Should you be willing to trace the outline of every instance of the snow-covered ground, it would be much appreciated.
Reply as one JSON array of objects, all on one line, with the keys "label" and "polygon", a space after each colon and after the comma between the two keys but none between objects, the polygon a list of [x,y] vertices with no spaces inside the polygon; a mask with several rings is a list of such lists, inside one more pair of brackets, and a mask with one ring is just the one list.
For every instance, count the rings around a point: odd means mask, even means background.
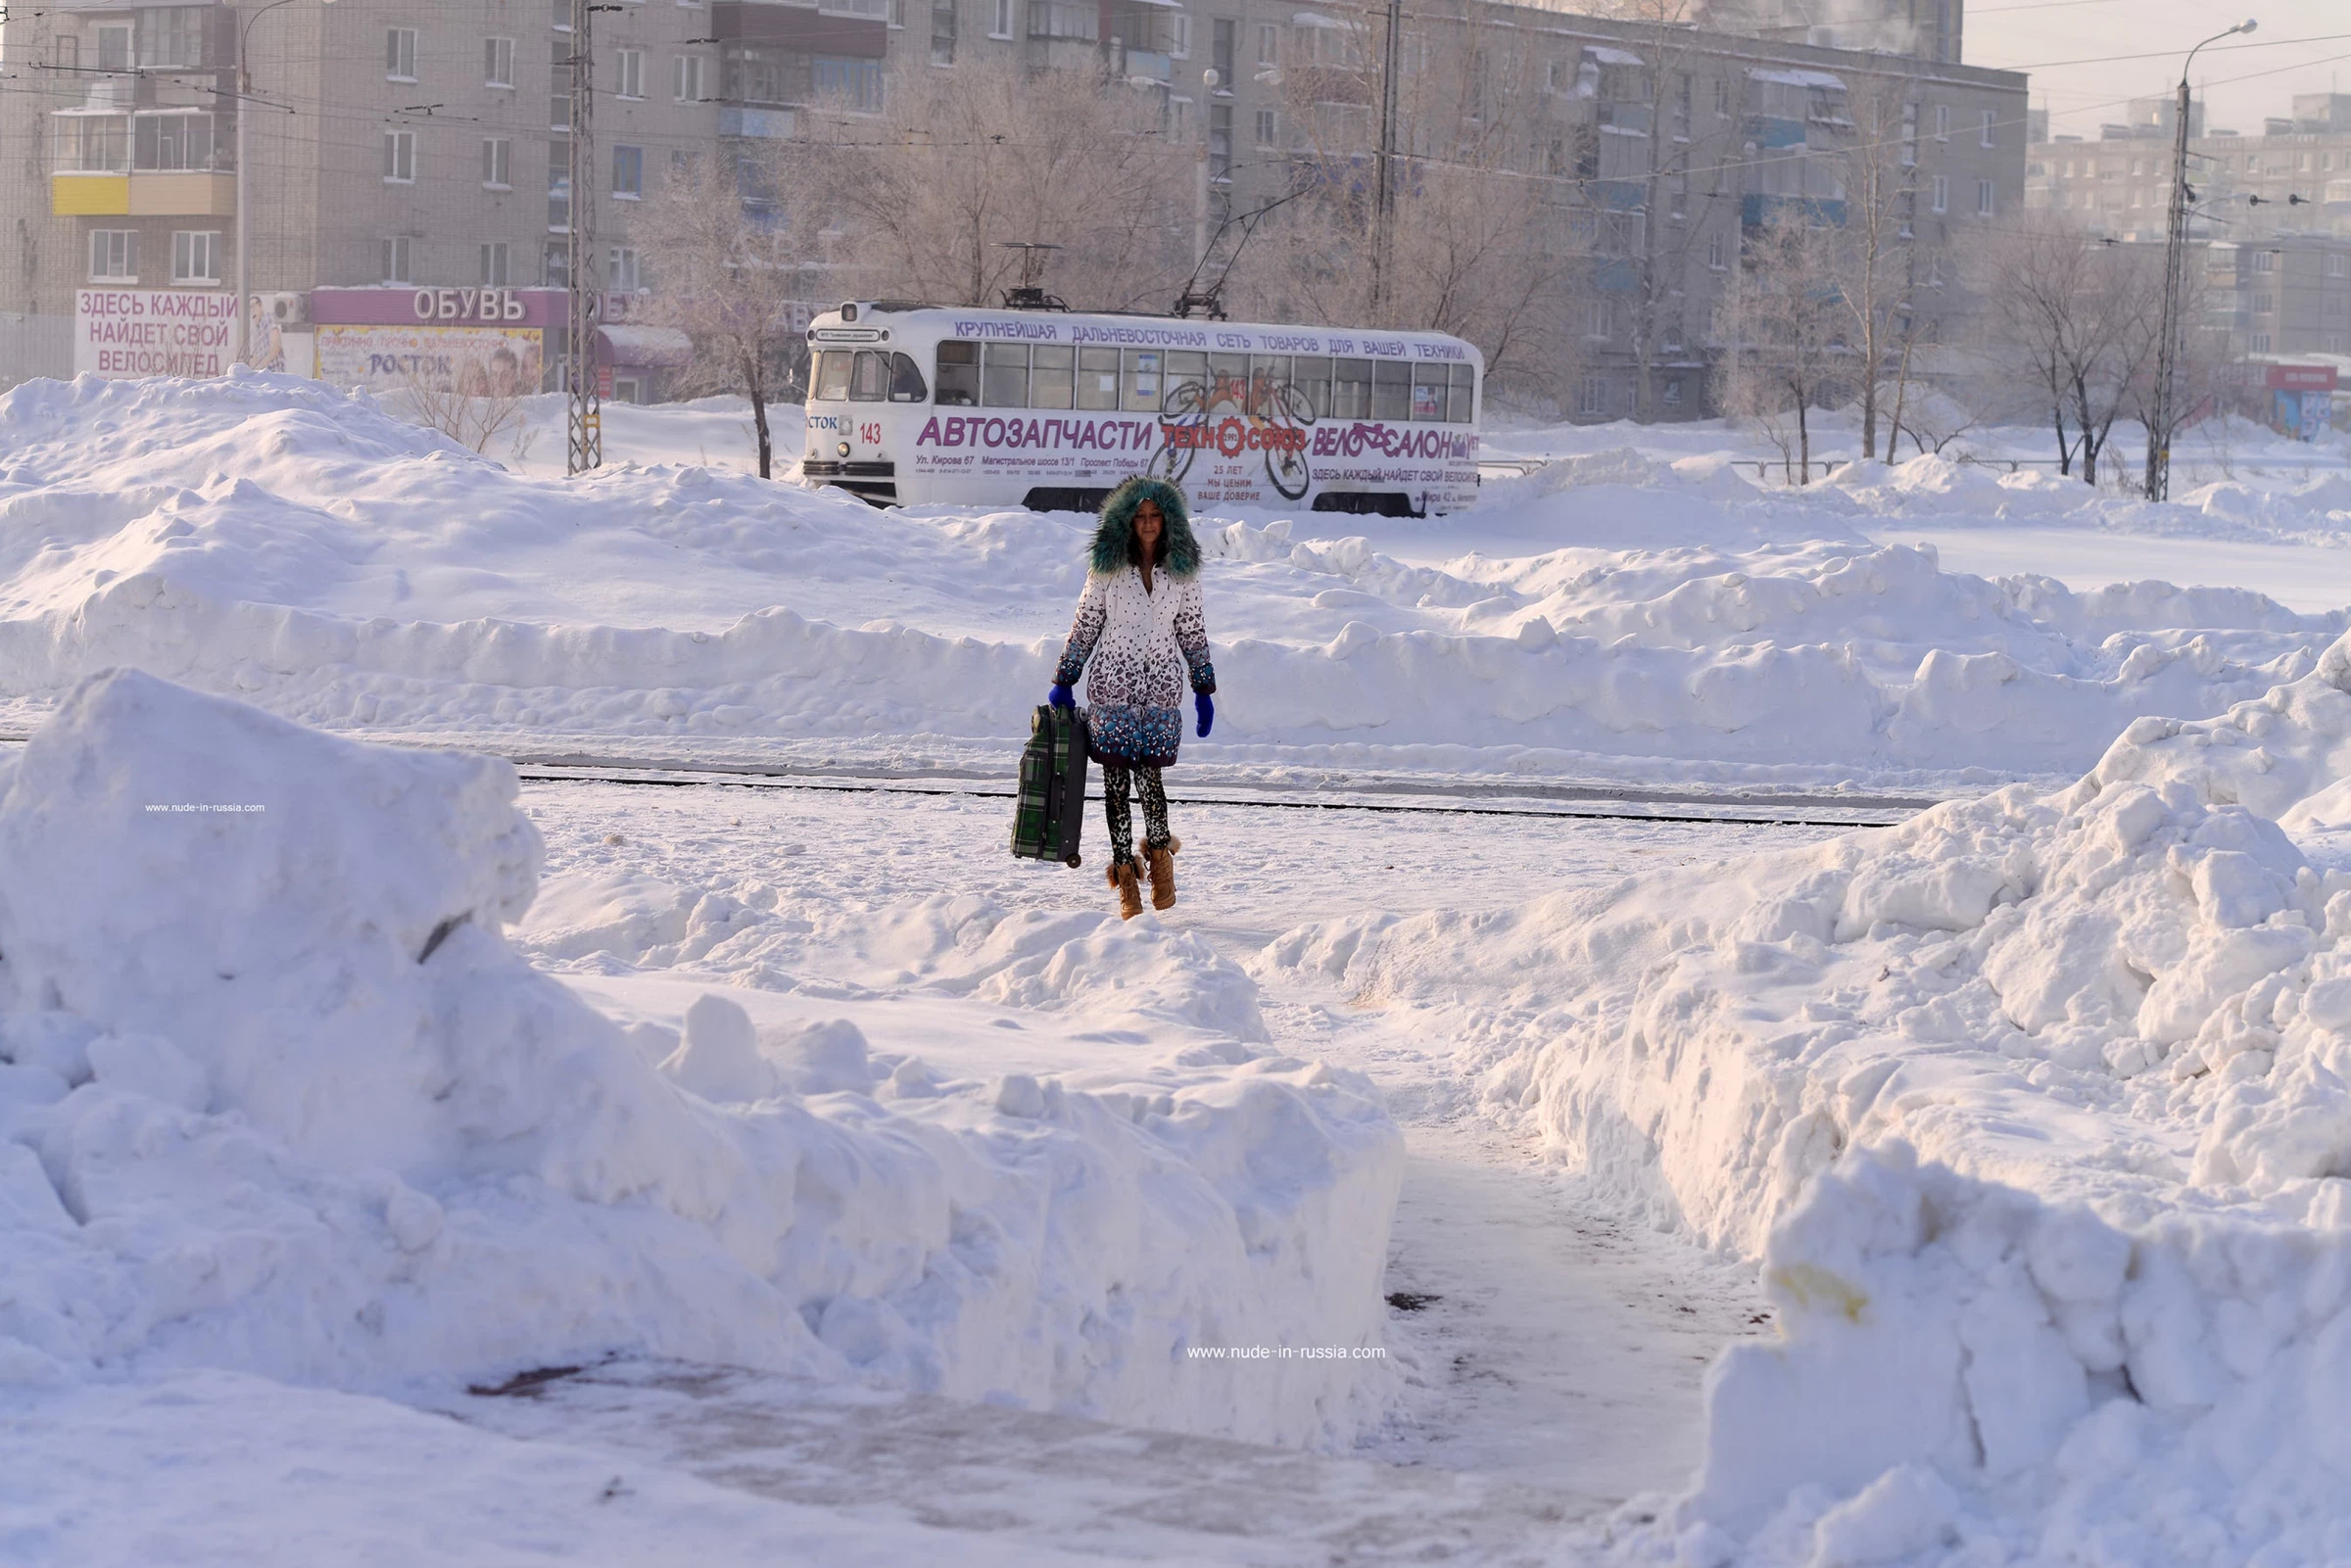
[{"label": "snow-covered ground", "polygon": [[[2165,506],[1933,455],[1791,491],[1723,428],[1499,430],[1494,449],[1548,459],[1456,518],[1206,517],[1220,727],[1175,773],[1183,901],[1122,927],[1097,877],[1005,856],[1008,768],[1075,596],[1084,519],[937,508],[885,512],[750,476],[738,407],[611,411],[605,473],[565,482],[535,436],[504,467],[310,384],[244,375],[215,384],[32,383],[0,397],[0,704],[34,740],[0,757],[0,1412],[31,1464],[0,1504],[0,1556],[44,1561],[769,1560],[1032,1562],[2325,1563],[2351,1551],[2340,1437],[2351,1182],[2351,597],[2326,586],[2351,518],[2341,452],[2216,430]],[[1592,820],[1547,813],[1612,792],[1702,819],[1731,792],[1772,792],[1829,823],[1887,793],[1953,797],[1893,828]],[[533,781],[450,748],[758,769],[757,784]],[[2030,455],[2033,432],[1987,432],[1977,456]]]}]

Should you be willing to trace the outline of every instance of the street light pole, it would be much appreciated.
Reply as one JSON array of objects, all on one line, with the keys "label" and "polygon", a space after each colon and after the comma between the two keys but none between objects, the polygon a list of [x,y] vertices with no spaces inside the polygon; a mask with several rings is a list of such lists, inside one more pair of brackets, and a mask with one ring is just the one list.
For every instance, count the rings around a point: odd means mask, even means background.
[{"label": "street light pole", "polygon": [[[252,84],[248,57],[251,29],[263,15],[294,0],[272,0],[248,16],[239,36],[236,64],[238,78],[234,181],[237,347],[236,363],[251,363],[250,234],[248,166],[249,129]],[[321,4],[332,4],[335,0],[321,0]]]},{"label": "street light pole", "polygon": [[2186,171],[2191,93],[2188,73],[2197,51],[2221,38],[2256,30],[2258,21],[2250,19],[2200,42],[2187,55],[2177,91],[2174,169],[2167,215],[2167,235],[2155,388],[2148,421],[2144,488],[2148,500],[2167,499],[2171,439],[2176,422],[2174,383],[2181,339],[2180,310],[2186,260],[2187,201]]}]

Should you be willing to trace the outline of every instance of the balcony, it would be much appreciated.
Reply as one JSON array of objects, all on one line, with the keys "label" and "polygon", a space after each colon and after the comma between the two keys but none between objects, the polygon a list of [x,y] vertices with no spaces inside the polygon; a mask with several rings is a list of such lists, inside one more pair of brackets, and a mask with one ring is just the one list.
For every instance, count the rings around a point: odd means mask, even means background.
[{"label": "balcony", "polygon": [[92,104],[53,114],[59,166],[52,174],[52,213],[59,215],[224,216],[234,214],[233,177],[211,112],[189,108],[120,112],[113,102],[94,95]]},{"label": "balcony", "polygon": [[116,172],[62,171],[52,175],[52,214],[58,215],[196,216],[229,216],[234,214],[234,175],[212,171]]}]

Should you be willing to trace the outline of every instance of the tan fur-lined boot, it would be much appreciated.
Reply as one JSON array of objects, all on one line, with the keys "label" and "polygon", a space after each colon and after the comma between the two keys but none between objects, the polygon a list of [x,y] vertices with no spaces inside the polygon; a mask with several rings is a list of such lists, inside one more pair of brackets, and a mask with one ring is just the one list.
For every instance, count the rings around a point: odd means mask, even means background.
[{"label": "tan fur-lined boot", "polygon": [[1117,892],[1119,900],[1119,910],[1122,920],[1130,920],[1140,914],[1143,906],[1136,866],[1131,860],[1116,860],[1105,870],[1106,879]]},{"label": "tan fur-lined boot", "polygon": [[1151,886],[1151,901],[1154,910],[1165,911],[1176,903],[1176,888],[1173,857],[1180,848],[1180,840],[1172,838],[1165,847],[1146,846],[1146,857]]}]

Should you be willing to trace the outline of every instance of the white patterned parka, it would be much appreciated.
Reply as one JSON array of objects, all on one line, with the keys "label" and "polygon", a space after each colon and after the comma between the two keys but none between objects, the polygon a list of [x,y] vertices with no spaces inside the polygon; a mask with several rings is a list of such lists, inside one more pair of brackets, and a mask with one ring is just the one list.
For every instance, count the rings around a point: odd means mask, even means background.
[{"label": "white patterned parka", "polygon": [[[1176,762],[1182,729],[1180,706],[1185,681],[1196,693],[1216,690],[1199,578],[1200,552],[1180,491],[1164,481],[1137,476],[1115,490],[1100,509],[1085,587],[1054,678],[1058,686],[1073,687],[1092,659],[1087,686],[1089,748],[1094,756],[1130,765],[1163,767]],[[1134,553],[1132,517],[1144,499],[1155,501],[1163,518],[1165,557],[1154,566],[1152,590],[1146,593]]]}]

